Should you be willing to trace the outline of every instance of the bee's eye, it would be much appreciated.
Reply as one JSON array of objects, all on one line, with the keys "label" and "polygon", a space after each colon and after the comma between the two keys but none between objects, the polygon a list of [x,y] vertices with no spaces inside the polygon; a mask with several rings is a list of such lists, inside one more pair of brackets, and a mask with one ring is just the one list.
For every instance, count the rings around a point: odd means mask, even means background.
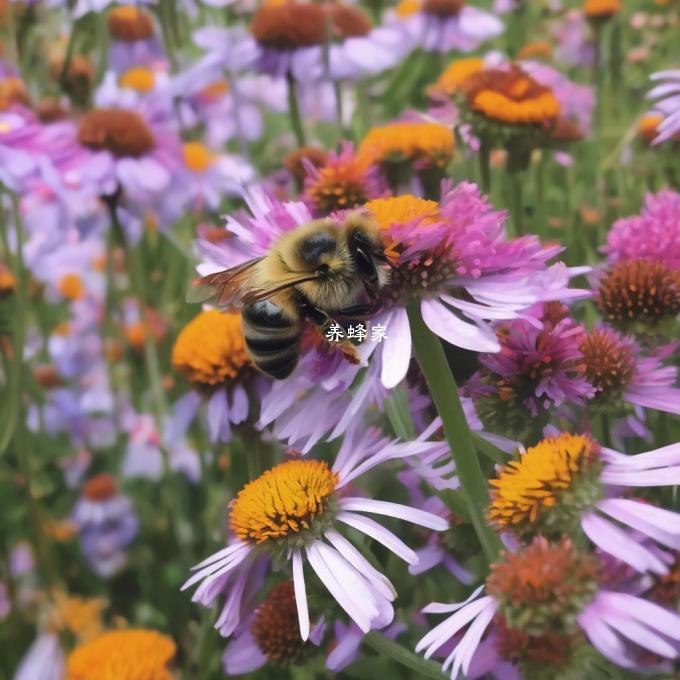
[{"label": "bee's eye", "polygon": [[330,268],[328,264],[324,263],[322,263],[317,266],[316,271],[319,273],[324,273],[328,272]]}]

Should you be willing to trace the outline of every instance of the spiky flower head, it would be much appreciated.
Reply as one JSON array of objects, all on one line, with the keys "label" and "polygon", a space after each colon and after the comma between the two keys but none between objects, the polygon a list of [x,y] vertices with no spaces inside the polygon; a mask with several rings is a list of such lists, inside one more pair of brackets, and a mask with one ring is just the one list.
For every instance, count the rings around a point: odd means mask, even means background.
[{"label": "spiky flower head", "polygon": [[496,478],[490,481],[492,501],[488,512],[489,518],[501,531],[512,531],[521,535],[538,532],[548,535],[569,531],[577,527],[584,511],[592,506],[601,496],[599,477],[601,466],[598,445],[587,436],[563,433],[557,436],[544,439],[534,446],[529,448],[517,459],[500,468]]},{"label": "spiky flower head", "polygon": [[498,602],[498,611],[503,617],[507,626],[533,636],[545,635],[549,633],[568,634],[574,633],[577,628],[577,617],[596,593],[598,585],[597,578],[599,566],[597,558],[576,548],[569,538],[563,538],[560,542],[552,543],[540,536],[534,539],[531,544],[514,553],[505,552],[501,561],[493,564],[487,582],[487,591]]}]

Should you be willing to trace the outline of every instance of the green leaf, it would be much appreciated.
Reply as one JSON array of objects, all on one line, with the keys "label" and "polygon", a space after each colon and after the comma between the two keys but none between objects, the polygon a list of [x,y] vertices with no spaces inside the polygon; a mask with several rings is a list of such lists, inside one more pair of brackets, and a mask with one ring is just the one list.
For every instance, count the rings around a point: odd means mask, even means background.
[{"label": "green leaf", "polygon": [[369,632],[364,638],[364,643],[378,653],[390,658],[402,665],[412,670],[417,672],[419,678],[433,678],[440,680],[447,677],[441,670],[441,666],[431,661],[427,660],[398,643],[391,640],[377,632]]}]

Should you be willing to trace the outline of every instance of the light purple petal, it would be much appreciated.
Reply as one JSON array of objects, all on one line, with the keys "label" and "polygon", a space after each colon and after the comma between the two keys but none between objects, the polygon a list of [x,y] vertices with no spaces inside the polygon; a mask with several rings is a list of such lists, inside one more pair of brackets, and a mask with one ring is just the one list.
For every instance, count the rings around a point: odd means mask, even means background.
[{"label": "light purple petal", "polygon": [[340,500],[339,505],[344,510],[369,512],[398,518],[437,531],[446,531],[449,527],[449,521],[435,514],[400,504],[389,502],[357,497],[348,497]]}]

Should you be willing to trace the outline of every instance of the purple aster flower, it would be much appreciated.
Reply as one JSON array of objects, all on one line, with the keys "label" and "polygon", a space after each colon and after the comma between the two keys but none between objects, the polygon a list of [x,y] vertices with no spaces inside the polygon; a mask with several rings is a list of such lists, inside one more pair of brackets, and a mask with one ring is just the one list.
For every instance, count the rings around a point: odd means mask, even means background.
[{"label": "purple aster flower", "polygon": [[[193,576],[184,584],[183,589],[201,582],[192,599],[211,608],[220,594],[226,595],[226,602],[216,625],[223,635],[230,635],[241,621],[241,602],[248,575],[256,561],[275,555],[289,562],[292,573],[301,638],[306,641],[310,635],[310,617],[304,577],[304,562],[308,563],[332,596],[362,631],[384,627],[392,621],[394,614],[392,603],[396,596],[393,585],[340,532],[341,527],[348,526],[377,541],[409,563],[417,563],[417,556],[395,534],[361,513],[386,515],[435,530],[445,530],[449,523],[436,515],[399,504],[344,494],[347,484],[384,461],[405,458],[427,451],[432,445],[424,442],[403,443],[388,441],[363,447],[360,439],[351,447],[342,447],[331,469],[325,462],[312,459],[292,459],[275,466],[245,486],[230,505],[230,528],[236,536],[226,547],[195,567]],[[267,507],[285,508],[285,524],[268,512]]]},{"label": "purple aster flower", "polygon": [[680,133],[680,68],[653,73],[650,77],[653,81],[661,81],[646,95],[650,99],[655,100],[654,111],[662,115],[664,119],[658,126],[659,133],[653,143],[658,145]]},{"label": "purple aster flower", "polygon": [[482,369],[471,378],[466,387],[467,392],[474,397],[477,410],[483,418],[507,430],[524,430],[531,418],[539,429],[546,423],[548,415],[556,408],[566,404],[583,405],[595,395],[595,389],[586,381],[584,359],[580,348],[586,329],[570,317],[568,309],[560,303],[545,303],[537,306],[527,318],[497,323],[495,330],[501,344],[501,352],[478,355]]},{"label": "purple aster flower", "polygon": [[[642,668],[645,664],[642,652],[651,652],[671,661],[678,658],[680,647],[680,615],[635,595],[603,589],[598,583],[598,562],[596,556],[580,551],[567,539],[551,544],[543,538],[538,538],[514,554],[506,553],[494,564],[486,583],[487,594],[479,598],[484,586],[479,587],[463,602],[453,604],[433,603],[423,609],[426,614],[451,614],[421,639],[416,648],[429,658],[447,645],[454,645],[443,663],[443,671],[451,670],[451,679],[455,680],[461,671],[467,677],[476,677],[470,673],[479,650],[494,667],[502,660],[521,663],[523,674],[531,675],[531,669],[544,671],[552,665],[561,671],[574,667],[584,646],[578,633],[582,631],[594,647],[614,664],[626,668]],[[490,630],[487,639],[493,637],[495,650],[480,649],[481,638]],[[528,572],[535,575],[530,581],[524,577]]]},{"label": "purple aster flower", "polygon": [[646,194],[644,207],[639,215],[618,219],[612,226],[607,237],[607,245],[602,249],[611,265],[621,261],[642,259],[659,260],[672,270],[680,270],[680,193],[667,189],[654,194]]},{"label": "purple aster flower", "polygon": [[71,520],[78,530],[83,553],[91,566],[99,576],[109,577],[119,571],[125,564],[125,555],[124,550],[136,537],[139,526],[139,521],[130,500],[119,492],[114,478],[106,473],[90,478],[83,486],[83,492],[73,510]]},{"label": "purple aster flower", "polygon": [[434,52],[449,52],[453,50],[468,52],[475,50],[482,43],[500,35],[504,29],[503,23],[493,14],[469,5],[465,0],[418,0],[411,2],[407,1],[397,4],[395,21],[403,23],[411,41],[416,45],[427,51]]},{"label": "purple aster flower", "polygon": [[[395,286],[404,286],[403,297],[420,297],[423,320],[432,332],[454,345],[475,351],[498,352],[502,347],[488,321],[515,319],[537,302],[576,299],[590,295],[585,291],[568,289],[569,278],[589,271],[585,267],[569,268],[561,263],[548,266],[547,261],[561,251],[561,246],[543,246],[534,234],[510,240],[504,233],[505,213],[494,210],[475,185],[463,182],[445,193],[439,204],[407,195],[372,201],[365,206],[384,230],[386,243],[403,275],[395,278]],[[383,384],[388,388],[396,385],[406,376],[411,356],[411,335],[405,306],[395,305],[374,321],[383,325],[388,331],[386,341],[381,343]],[[396,290],[397,301],[402,292]]]},{"label": "purple aster flower", "polygon": [[588,67],[592,65],[594,56],[594,49],[590,35],[590,28],[583,12],[577,9],[573,9],[560,17],[553,27],[552,34],[558,43],[555,52],[555,56],[558,61],[568,66],[577,66]]},{"label": "purple aster flower", "polygon": [[107,17],[107,25],[109,34],[111,38],[109,46],[107,63],[115,72],[120,73],[137,66],[148,66],[165,60],[165,54],[158,36],[158,32],[155,21],[151,13],[138,5],[124,5],[112,8]]}]

